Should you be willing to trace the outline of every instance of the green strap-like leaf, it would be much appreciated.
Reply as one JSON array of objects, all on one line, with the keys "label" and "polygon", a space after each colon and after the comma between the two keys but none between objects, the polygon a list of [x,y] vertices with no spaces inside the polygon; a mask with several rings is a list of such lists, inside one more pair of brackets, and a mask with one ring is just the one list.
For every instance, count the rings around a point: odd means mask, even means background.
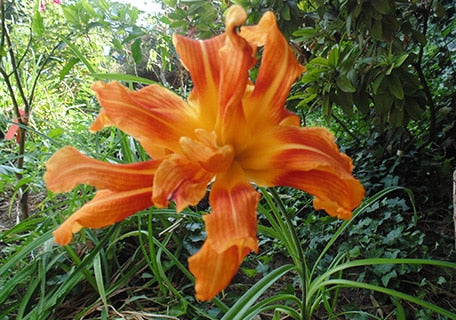
[{"label": "green strap-like leaf", "polygon": [[252,287],[242,296],[238,300],[223,317],[222,320],[245,320],[244,316],[249,310],[249,309],[268,288],[274,283],[282,276],[286,273],[296,268],[295,266],[288,264],[275,269],[258,282]]}]

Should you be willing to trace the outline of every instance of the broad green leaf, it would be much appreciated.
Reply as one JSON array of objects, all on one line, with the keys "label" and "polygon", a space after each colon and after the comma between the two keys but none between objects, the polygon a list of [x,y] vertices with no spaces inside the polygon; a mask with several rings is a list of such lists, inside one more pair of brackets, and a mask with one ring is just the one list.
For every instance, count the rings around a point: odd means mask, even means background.
[{"label": "broad green leaf", "polygon": [[404,99],[404,93],[402,84],[396,72],[391,74],[391,75],[386,77],[386,83],[388,84],[389,90],[397,99],[402,100]]},{"label": "broad green leaf", "polygon": [[405,61],[408,58],[409,54],[410,53],[405,52],[400,55],[394,58],[394,60],[393,64],[395,68],[397,68],[401,66]]},{"label": "broad green leaf", "polygon": [[383,31],[382,28],[382,21],[380,20],[373,20],[373,23],[370,29],[370,31],[372,35],[373,38],[377,40],[381,40]]},{"label": "broad green leaf", "polygon": [[320,68],[316,68],[312,69],[309,68],[304,74],[301,78],[301,82],[304,83],[311,83],[319,80],[320,76],[321,73],[325,71],[324,70]]},{"label": "broad green leaf", "polygon": [[389,0],[371,0],[371,3],[374,8],[379,12],[384,15],[388,14],[391,10],[391,8]]},{"label": "broad green leaf", "polygon": [[72,6],[63,6],[62,9],[64,15],[69,24],[72,25],[77,28],[80,29],[80,21],[78,15],[75,11],[74,7]]},{"label": "broad green leaf", "polygon": [[80,61],[80,59],[76,57],[73,57],[69,59],[69,60],[64,67],[63,66],[61,73],[60,71],[59,79],[62,80],[65,78],[65,77],[76,63]]},{"label": "broad green leaf", "polygon": [[323,66],[327,67],[329,65],[328,60],[322,57],[317,57],[313,59],[309,62],[309,64]]},{"label": "broad green leaf", "polygon": [[128,11],[128,14],[130,18],[130,23],[132,24],[136,23],[137,20],[139,16],[139,11],[136,7],[132,7],[134,8],[130,8],[132,9]]},{"label": "broad green leaf", "polygon": [[0,165],[0,174],[4,174],[6,175],[12,173],[19,173],[22,171],[16,168],[16,167],[4,165]]},{"label": "broad green leaf", "polygon": [[52,138],[58,137],[62,135],[65,131],[63,128],[58,127],[56,128],[55,128],[48,132],[48,136]]},{"label": "broad green leaf", "polygon": [[352,93],[356,92],[356,88],[352,85],[350,81],[346,76],[341,74],[336,79],[336,83],[339,88],[344,92],[348,93]]},{"label": "broad green leaf", "polygon": [[407,100],[405,104],[405,110],[410,117],[411,118],[414,120],[418,120],[423,119],[424,111],[423,109],[418,103],[415,99],[407,99]]},{"label": "broad green leaf", "polygon": [[170,7],[175,7],[177,2],[177,0],[163,0],[164,4]]},{"label": "broad green leaf", "polygon": [[6,51],[3,46],[0,46],[0,57],[5,57],[6,55]]},{"label": "broad green leaf", "polygon": [[300,39],[304,40],[305,39],[314,38],[316,33],[317,32],[315,28],[309,27],[305,27],[300,29],[299,29],[293,33],[294,36],[299,38]]},{"label": "broad green leaf", "polygon": [[142,59],[141,42],[141,38],[139,38],[135,40],[131,46],[132,54],[134,60],[136,64],[138,64],[140,63]]},{"label": "broad green leaf", "polygon": [[44,24],[43,19],[38,9],[35,9],[34,12],[32,24],[32,31],[39,36],[42,36],[44,33],[45,27],[44,29]]},{"label": "broad green leaf", "polygon": [[81,3],[83,7],[91,16],[95,18],[99,16],[98,15],[93,8],[88,2],[87,0],[81,0]]},{"label": "broad green leaf", "polygon": [[339,93],[333,96],[333,100],[338,106],[342,108],[347,115],[352,116],[353,114],[353,104],[354,106],[353,94],[351,93],[341,92],[337,92]]},{"label": "broad green leaf", "polygon": [[285,21],[289,21],[291,20],[290,7],[285,5],[281,10],[281,16]]},{"label": "broad green leaf", "polygon": [[374,95],[375,94],[377,94],[378,89],[382,83],[385,76],[385,74],[384,73],[380,73],[377,77],[372,83],[372,87]]},{"label": "broad green leaf", "polygon": [[[394,126],[399,127],[404,125],[404,108],[402,104],[401,106],[401,103],[396,103],[399,101],[396,101],[391,111],[390,117],[390,121]],[[392,241],[393,239],[394,233],[391,233],[395,230],[393,230],[385,237],[385,241]],[[403,100],[402,103],[403,104]]]},{"label": "broad green leaf", "polygon": [[110,7],[109,3],[105,0],[97,0],[101,8],[105,11],[109,11]]},{"label": "broad green leaf", "polygon": [[446,13],[445,7],[442,5],[440,1],[436,1],[435,3],[434,1],[434,10],[439,19],[445,18],[444,17]]},{"label": "broad green leaf", "polygon": [[338,66],[339,56],[339,48],[338,46],[334,46],[329,53],[328,61],[328,65],[334,68],[335,68]]},{"label": "broad green leaf", "polygon": [[322,112],[323,116],[328,123],[330,121],[331,113],[331,107],[330,98],[329,94],[325,94],[323,95],[322,104]]},{"label": "broad green leaf", "polygon": [[232,0],[231,2],[238,5],[245,7],[249,5],[249,0]]},{"label": "broad green leaf", "polygon": [[122,44],[120,40],[116,38],[115,37],[112,41],[113,44],[115,48],[122,52],[124,51],[123,48]]},{"label": "broad green leaf", "polygon": [[169,24],[170,28],[176,28],[183,27],[187,26],[187,22],[184,20],[177,20],[173,21],[173,22]]},{"label": "broad green leaf", "polygon": [[422,45],[426,45],[427,39],[426,41],[426,36],[422,33],[418,31],[412,29],[411,31],[413,38],[417,41]]},{"label": "broad green leaf", "polygon": [[388,93],[379,93],[373,96],[375,111],[380,115],[386,115],[391,109],[391,105],[392,107],[393,100],[392,96]]}]

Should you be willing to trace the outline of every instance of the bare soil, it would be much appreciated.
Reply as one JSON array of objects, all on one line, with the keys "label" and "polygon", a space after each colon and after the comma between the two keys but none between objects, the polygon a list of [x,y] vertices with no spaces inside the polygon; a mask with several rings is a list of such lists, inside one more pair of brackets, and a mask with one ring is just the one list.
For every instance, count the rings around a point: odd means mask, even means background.
[{"label": "bare soil", "polygon": [[4,197],[7,195],[1,195],[0,202],[0,232],[7,230],[8,230],[13,227],[16,223],[17,211],[18,207],[13,204],[12,208],[10,213],[10,209],[11,199],[10,197]]}]

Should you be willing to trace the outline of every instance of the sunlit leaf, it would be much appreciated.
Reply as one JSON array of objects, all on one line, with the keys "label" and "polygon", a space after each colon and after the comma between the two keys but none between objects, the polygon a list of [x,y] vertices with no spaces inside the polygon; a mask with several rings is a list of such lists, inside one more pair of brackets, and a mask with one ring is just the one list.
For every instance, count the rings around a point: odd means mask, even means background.
[{"label": "sunlit leaf", "polygon": [[33,32],[39,36],[42,36],[45,30],[44,25],[43,19],[38,9],[35,9],[34,12],[32,24],[32,28]]},{"label": "sunlit leaf", "polygon": [[142,58],[141,45],[141,38],[139,38],[135,40],[131,46],[132,54],[134,60],[137,64],[141,62]]}]

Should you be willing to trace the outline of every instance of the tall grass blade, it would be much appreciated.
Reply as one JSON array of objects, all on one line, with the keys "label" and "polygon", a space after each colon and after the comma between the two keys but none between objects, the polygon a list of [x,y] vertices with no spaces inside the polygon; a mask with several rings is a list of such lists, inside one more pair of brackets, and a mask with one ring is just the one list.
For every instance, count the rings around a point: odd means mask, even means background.
[{"label": "tall grass blade", "polygon": [[244,320],[245,314],[249,312],[249,308],[253,305],[264,292],[283,275],[292,270],[296,269],[296,267],[292,265],[288,264],[280,267],[274,270],[263,278],[252,287],[243,295],[237,301],[229,310],[223,317],[222,320]]},{"label": "tall grass blade", "polygon": [[103,274],[101,266],[100,253],[94,257],[93,264],[94,272],[97,286],[98,292],[103,303],[104,309],[108,311],[108,307],[106,293],[103,278]]},{"label": "tall grass blade", "polygon": [[329,286],[337,286],[355,288],[359,288],[374,291],[380,292],[388,295],[394,297],[408,301],[418,305],[449,318],[449,319],[456,320],[456,314],[449,311],[433,304],[416,297],[391,289],[371,284],[363,283],[355,281],[343,279],[331,279],[326,281],[325,281],[324,285]]},{"label": "tall grass blade", "polygon": [[89,75],[98,80],[113,80],[120,81],[131,82],[150,85],[151,84],[155,84],[156,82],[152,80],[145,78],[142,77],[125,74],[115,73],[105,73],[107,74],[99,73],[93,73]]}]

